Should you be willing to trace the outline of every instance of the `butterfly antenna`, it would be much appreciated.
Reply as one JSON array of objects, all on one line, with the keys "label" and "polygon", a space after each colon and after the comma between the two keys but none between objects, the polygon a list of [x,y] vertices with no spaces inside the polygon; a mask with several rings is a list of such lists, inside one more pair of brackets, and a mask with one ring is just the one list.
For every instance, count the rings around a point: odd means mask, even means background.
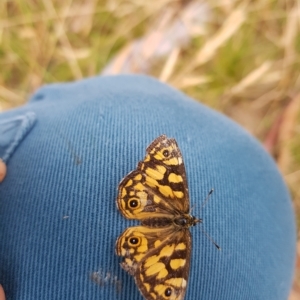
[{"label": "butterfly antenna", "polygon": [[215,189],[211,189],[203,203],[200,208],[200,210],[203,209],[203,208],[207,203],[210,197],[214,190]]},{"label": "butterfly antenna", "polygon": [[212,239],[202,227],[200,227],[201,230],[205,235],[214,245],[218,250],[221,250],[221,247]]},{"label": "butterfly antenna", "polygon": [[[205,235],[214,245],[218,250],[221,250],[221,248],[208,234],[201,226],[200,228],[201,230]],[[214,190],[215,189],[211,189],[203,203],[200,208],[200,210],[206,205],[210,197]],[[202,219],[198,219],[199,223],[202,223]],[[195,206],[194,206],[189,210],[192,211]]]},{"label": "butterfly antenna", "polygon": [[[221,248],[208,234],[201,226],[200,228],[201,230],[205,235],[214,245],[218,250],[221,250]],[[203,209],[203,208],[207,203],[210,198],[211,194],[213,193],[214,189],[211,189],[203,203],[200,208],[200,210]]]},{"label": "butterfly antenna", "polygon": [[[200,210],[206,205],[209,199],[211,194],[213,193],[214,189],[211,189],[203,203],[200,208]],[[193,205],[190,210],[191,211],[197,206],[195,205]]]}]

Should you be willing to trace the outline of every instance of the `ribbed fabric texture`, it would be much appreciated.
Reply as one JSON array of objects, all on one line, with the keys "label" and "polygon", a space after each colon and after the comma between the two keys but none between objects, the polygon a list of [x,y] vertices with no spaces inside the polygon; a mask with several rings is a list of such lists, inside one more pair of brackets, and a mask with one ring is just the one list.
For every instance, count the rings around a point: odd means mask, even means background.
[{"label": "ribbed fabric texture", "polygon": [[[183,154],[188,179],[192,214],[203,219],[204,223],[199,225],[223,248],[219,252],[197,226],[192,228],[193,244],[189,283],[185,299],[240,299],[264,299],[278,300],[287,299],[292,280],[295,257],[295,223],[289,194],[273,161],[257,142],[234,122],[177,91],[153,79],[142,76],[118,76],[114,77],[98,77],[73,83],[52,85],[41,88],[27,105],[0,115],[0,121],[28,112],[34,112],[37,119],[35,126],[20,143],[9,160],[7,177],[0,186],[0,282],[6,291],[8,299],[26,300],[37,299],[142,299],[132,277],[119,267],[122,258],[115,256],[115,241],[124,229],[138,223],[123,218],[115,206],[118,182],[144,158],[146,146],[161,133],[176,139]],[[200,211],[201,204],[212,187],[215,191],[206,206]]]},{"label": "ribbed fabric texture", "polygon": [[8,160],[22,140],[30,131],[34,125],[36,120],[36,115],[32,112],[28,112],[26,113],[22,113],[19,115],[15,115],[9,118],[4,118],[4,120],[0,121],[0,159],[7,164]]}]

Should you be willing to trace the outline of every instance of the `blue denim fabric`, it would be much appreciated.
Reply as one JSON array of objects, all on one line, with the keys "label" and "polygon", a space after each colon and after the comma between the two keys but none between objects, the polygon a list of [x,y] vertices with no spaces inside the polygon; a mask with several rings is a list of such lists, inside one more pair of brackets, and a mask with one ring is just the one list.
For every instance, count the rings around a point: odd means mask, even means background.
[{"label": "blue denim fabric", "polygon": [[[5,123],[29,115],[36,118],[13,151],[5,151],[8,170],[7,177],[0,186],[0,240],[0,282],[6,291],[8,299],[142,299],[132,277],[118,266],[122,259],[114,254],[115,241],[124,229],[138,223],[124,219],[116,208],[115,201],[118,183],[144,157],[146,146],[161,133],[176,139],[183,154],[188,180],[193,215],[203,218],[204,223],[192,228],[193,243],[189,282],[186,299],[264,299],[278,300],[287,299],[292,281],[295,258],[295,224],[291,201],[286,187],[272,159],[252,137],[228,118],[187,97],[183,94],[153,79],[142,76],[118,76],[114,77],[99,77],[72,83],[46,86],[38,90],[27,105],[1,114],[0,121]],[[202,232],[200,226],[221,246],[222,250],[218,251]],[[215,191],[206,206],[200,211],[201,204],[212,187]],[[9,136],[8,141],[17,140]]]}]

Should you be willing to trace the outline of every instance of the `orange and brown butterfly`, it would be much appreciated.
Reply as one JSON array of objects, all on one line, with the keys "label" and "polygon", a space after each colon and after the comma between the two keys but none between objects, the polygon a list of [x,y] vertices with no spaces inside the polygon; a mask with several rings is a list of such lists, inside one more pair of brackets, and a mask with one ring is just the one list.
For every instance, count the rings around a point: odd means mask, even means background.
[{"label": "orange and brown butterfly", "polygon": [[189,228],[203,221],[189,214],[190,207],[186,175],[182,155],[175,139],[161,135],[152,142],[146,150],[146,157],[138,163],[137,169],[131,172],[120,182],[118,191],[117,206],[124,217],[128,219],[137,219],[141,221],[141,226],[127,228],[119,237],[116,242],[116,254],[125,258],[120,265],[134,277],[136,283],[143,297],[148,300],[152,299],[159,300],[163,299],[174,300],[184,299],[188,281],[192,242]]}]

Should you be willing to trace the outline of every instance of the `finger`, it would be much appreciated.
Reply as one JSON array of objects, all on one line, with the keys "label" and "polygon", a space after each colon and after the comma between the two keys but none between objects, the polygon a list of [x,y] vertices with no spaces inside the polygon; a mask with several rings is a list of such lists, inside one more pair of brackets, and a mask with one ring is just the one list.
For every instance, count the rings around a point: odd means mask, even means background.
[{"label": "finger", "polygon": [[0,300],[5,300],[6,299],[5,296],[4,291],[2,286],[0,284]]},{"label": "finger", "polygon": [[[3,181],[6,175],[6,165],[0,158],[0,183]],[[1,300],[1,297],[0,299]]]}]

